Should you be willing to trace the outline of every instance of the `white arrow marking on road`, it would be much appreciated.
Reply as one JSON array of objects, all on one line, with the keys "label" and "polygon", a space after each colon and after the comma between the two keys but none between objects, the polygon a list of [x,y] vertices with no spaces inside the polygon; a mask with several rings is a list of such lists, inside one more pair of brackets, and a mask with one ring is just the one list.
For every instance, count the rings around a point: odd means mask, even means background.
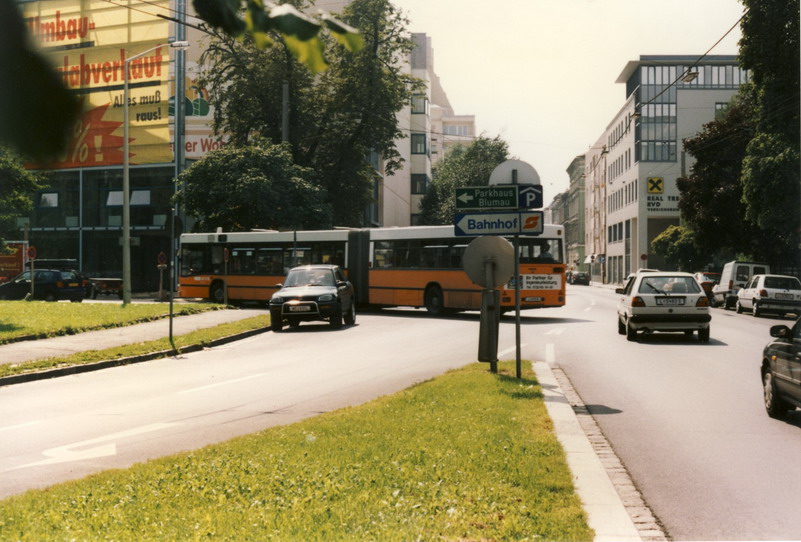
[{"label": "white arrow marking on road", "polygon": [[564,328],[562,327],[556,327],[558,328],[553,328],[543,334],[547,335],[560,335],[564,332]]},{"label": "white arrow marking on road", "polygon": [[34,422],[29,422],[10,426],[2,427],[0,427],[0,432],[4,431],[17,429],[31,426],[36,425],[40,423],[42,423],[42,421],[32,421]]},{"label": "white arrow marking on road", "polygon": [[14,470],[37,466],[41,466],[116,455],[117,451],[116,443],[112,442],[82,450],[75,449],[146,433],[157,431],[178,425],[178,423],[156,423],[137,428],[63,446],[46,450],[42,453],[49,458],[47,459],[19,466],[9,470]]},{"label": "white arrow marking on road", "polygon": [[[505,349],[497,354],[499,358],[508,354],[516,351],[516,346]],[[521,345],[521,349],[527,346],[527,343],[522,343]]]}]

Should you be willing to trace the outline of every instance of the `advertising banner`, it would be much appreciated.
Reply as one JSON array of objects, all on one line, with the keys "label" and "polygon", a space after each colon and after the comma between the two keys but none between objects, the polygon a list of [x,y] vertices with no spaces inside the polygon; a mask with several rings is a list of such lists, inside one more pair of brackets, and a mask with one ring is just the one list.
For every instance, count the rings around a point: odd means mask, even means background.
[{"label": "advertising banner", "polygon": [[169,121],[169,79],[170,71],[169,22],[155,15],[169,13],[169,1],[154,0],[113,3],[102,0],[45,0],[20,4],[30,32],[61,77],[66,86],[82,98],[84,112],[74,127],[68,151],[58,162],[47,166],[52,169],[120,165],[123,161],[124,79],[126,59],[148,51],[141,57],[129,63],[129,144],[131,164],[163,163],[172,161]]}]

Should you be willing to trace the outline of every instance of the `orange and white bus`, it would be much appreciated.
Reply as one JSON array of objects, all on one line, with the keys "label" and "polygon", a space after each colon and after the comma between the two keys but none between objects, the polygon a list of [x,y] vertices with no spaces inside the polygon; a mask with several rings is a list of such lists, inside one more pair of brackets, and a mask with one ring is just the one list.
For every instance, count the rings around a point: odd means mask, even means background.
[{"label": "orange and white bus", "polygon": [[[410,227],[284,232],[198,233],[181,235],[181,269],[178,294],[182,297],[208,298],[222,303],[226,286],[229,301],[268,301],[289,269],[297,265],[322,263],[335,264],[343,268],[354,286],[361,305],[425,307],[432,315],[447,310],[479,310],[481,306],[481,287],[472,283],[463,269],[462,256],[472,238],[455,236],[453,226],[416,226]],[[520,255],[521,309],[564,306],[565,301],[565,269],[564,232],[561,226],[545,225],[541,236],[519,236]],[[515,285],[512,281],[500,289],[502,311],[514,310]]]}]

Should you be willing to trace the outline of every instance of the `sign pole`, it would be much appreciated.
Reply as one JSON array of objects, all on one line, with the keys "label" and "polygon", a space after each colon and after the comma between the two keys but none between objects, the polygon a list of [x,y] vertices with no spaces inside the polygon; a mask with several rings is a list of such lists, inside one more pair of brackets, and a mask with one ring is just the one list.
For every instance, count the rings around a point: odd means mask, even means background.
[{"label": "sign pole", "polygon": [[[521,308],[520,289],[520,284],[521,280],[520,273],[520,240],[519,235],[515,234],[513,238],[514,256],[515,297],[515,333],[516,355],[516,376],[519,380],[522,376],[521,351],[521,317],[520,312]],[[512,169],[512,185],[518,185],[518,169]]]}]

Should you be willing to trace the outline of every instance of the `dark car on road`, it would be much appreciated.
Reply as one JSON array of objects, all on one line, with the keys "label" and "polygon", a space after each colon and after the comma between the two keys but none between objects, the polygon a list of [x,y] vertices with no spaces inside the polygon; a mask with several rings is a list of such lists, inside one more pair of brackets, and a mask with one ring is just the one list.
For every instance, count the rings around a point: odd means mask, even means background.
[{"label": "dark car on road", "polygon": [[792,329],[783,324],[770,327],[770,335],[775,338],[765,348],[763,352],[761,371],[764,401],[768,415],[775,418],[783,418],[787,412],[801,406],[801,319],[799,317]]},{"label": "dark car on road", "polygon": [[346,279],[341,269],[334,265],[308,265],[291,269],[284,282],[270,300],[271,329],[275,332],[281,331],[286,324],[296,328],[301,322],[321,320],[328,321],[332,328],[340,328],[344,322],[350,325],[355,323],[356,315],[356,301],[352,284]]},{"label": "dark car on road", "polygon": [[572,284],[585,285],[589,285],[590,281],[589,274],[585,272],[577,272],[572,274],[570,282]]},{"label": "dark car on road", "polygon": [[27,298],[31,291],[31,277],[34,272],[33,299],[49,301],[57,301],[63,299],[67,299],[73,302],[81,302],[85,297],[87,285],[87,281],[74,271],[63,271],[55,269],[35,269],[34,271],[28,270],[18,275],[8,282],[0,286],[0,300],[19,300]]}]

